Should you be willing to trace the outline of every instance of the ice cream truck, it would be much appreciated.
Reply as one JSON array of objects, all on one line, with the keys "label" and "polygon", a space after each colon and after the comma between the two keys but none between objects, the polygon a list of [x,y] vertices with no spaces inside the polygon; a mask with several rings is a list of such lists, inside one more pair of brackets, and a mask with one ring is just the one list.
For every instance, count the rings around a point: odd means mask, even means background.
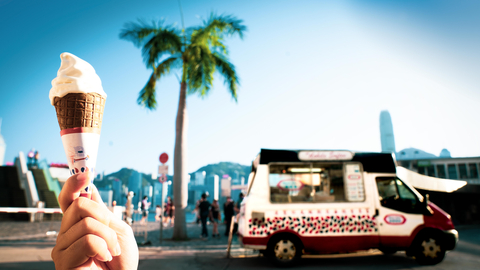
[{"label": "ice cream truck", "polygon": [[248,184],[248,192],[242,203],[238,220],[238,235],[240,243],[246,248],[257,249],[277,265],[292,266],[304,254],[322,254],[349,253],[365,250],[378,249],[387,255],[403,250],[421,264],[436,264],[442,261],[447,251],[454,249],[459,237],[449,215],[421,194],[407,182],[397,177],[395,157],[391,154],[347,151],[315,150],[277,150],[263,149],[253,162]]}]

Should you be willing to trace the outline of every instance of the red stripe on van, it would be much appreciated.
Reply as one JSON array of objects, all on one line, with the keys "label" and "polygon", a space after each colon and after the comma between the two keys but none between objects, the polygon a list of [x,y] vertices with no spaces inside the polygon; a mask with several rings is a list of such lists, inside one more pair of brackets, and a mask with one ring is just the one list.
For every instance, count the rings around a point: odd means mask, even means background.
[{"label": "red stripe on van", "polygon": [[[316,236],[303,237],[290,231],[293,234],[300,238],[304,246],[306,252],[317,252],[325,254],[343,252],[351,252],[361,250],[366,250],[372,248],[377,248],[379,245],[379,239],[378,235],[344,236],[324,236],[320,235]],[[251,237],[243,236],[243,245],[267,245],[269,240],[273,235],[263,237]]]}]

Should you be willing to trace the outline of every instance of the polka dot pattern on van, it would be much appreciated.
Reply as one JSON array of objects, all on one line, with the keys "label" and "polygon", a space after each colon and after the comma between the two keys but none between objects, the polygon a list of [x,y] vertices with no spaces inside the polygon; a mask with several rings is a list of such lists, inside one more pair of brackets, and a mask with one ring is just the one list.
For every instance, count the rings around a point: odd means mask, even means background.
[{"label": "polka dot pattern on van", "polygon": [[311,235],[324,234],[328,235],[335,234],[369,234],[378,232],[377,224],[374,217],[367,215],[331,215],[327,216],[303,216],[293,217],[289,216],[285,217],[269,217],[260,219],[256,218],[249,220],[249,236],[267,236],[276,232],[277,231],[292,230],[301,235]]}]

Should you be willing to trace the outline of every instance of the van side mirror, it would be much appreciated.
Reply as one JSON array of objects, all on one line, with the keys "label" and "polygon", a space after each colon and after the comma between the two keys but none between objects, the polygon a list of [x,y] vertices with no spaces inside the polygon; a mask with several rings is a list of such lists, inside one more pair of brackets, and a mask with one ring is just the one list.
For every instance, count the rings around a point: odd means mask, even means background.
[{"label": "van side mirror", "polygon": [[430,203],[429,194],[426,194],[423,201],[424,206],[426,211],[425,212],[426,215],[430,215],[430,216],[434,214],[433,210],[429,207],[429,201]]}]

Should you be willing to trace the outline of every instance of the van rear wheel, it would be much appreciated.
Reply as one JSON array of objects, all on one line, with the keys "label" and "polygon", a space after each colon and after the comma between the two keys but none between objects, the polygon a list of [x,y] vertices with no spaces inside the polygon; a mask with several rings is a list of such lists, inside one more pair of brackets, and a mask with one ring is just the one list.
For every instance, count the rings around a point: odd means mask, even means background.
[{"label": "van rear wheel", "polygon": [[421,236],[414,246],[415,252],[414,250],[414,255],[416,260],[419,264],[426,265],[432,265],[440,263],[444,259],[446,251],[441,244],[440,238],[435,234],[428,234]]},{"label": "van rear wheel", "polygon": [[285,234],[286,235],[280,235],[271,239],[267,248],[267,252],[266,253],[271,262],[277,266],[286,267],[292,266],[297,261],[301,258],[302,250],[302,246],[300,241],[296,237]]}]

